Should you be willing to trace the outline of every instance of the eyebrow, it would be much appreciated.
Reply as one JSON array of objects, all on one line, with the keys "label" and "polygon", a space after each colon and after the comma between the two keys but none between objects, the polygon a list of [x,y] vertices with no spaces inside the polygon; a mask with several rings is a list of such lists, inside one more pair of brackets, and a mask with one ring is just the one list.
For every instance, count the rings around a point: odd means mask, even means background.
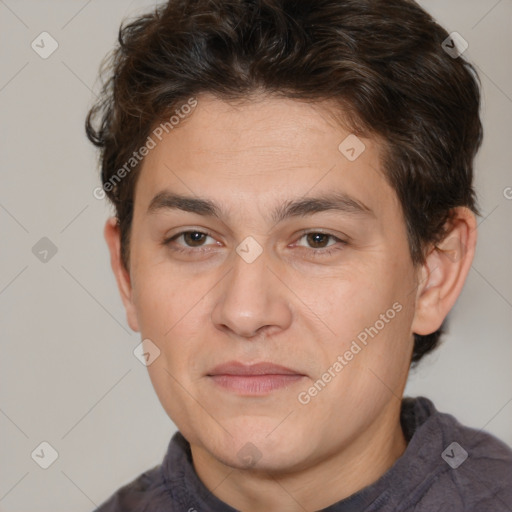
[{"label": "eyebrow", "polygon": [[[288,218],[312,215],[318,213],[332,210],[348,214],[354,214],[367,217],[375,217],[374,212],[362,202],[344,193],[338,192],[329,192],[316,197],[305,197],[287,201],[283,204],[278,206],[271,214],[270,219],[276,224]],[[167,191],[163,191],[156,194],[151,201],[146,214],[154,214],[161,211],[170,210],[180,210],[204,216],[221,219],[229,217],[227,213],[223,211],[222,207],[211,200],[202,198],[181,195]]]}]

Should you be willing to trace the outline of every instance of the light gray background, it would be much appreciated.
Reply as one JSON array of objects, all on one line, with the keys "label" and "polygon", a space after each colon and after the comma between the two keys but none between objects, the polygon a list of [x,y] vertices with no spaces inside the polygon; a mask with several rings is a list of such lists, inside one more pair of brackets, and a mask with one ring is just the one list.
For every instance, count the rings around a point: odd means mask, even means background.
[{"label": "light gray background", "polygon": [[[161,408],[144,367],[131,353],[141,339],[128,328],[101,231],[110,209],[106,202],[95,199],[91,192],[99,184],[95,152],[84,136],[84,117],[91,104],[100,60],[115,42],[120,21],[126,16],[138,14],[155,4],[148,1],[0,0],[0,104],[2,113],[0,215],[2,239],[0,257],[1,359],[0,424],[0,510],[9,512],[48,511],[57,512],[90,511],[121,486],[161,461],[175,427]],[[440,410],[450,412],[466,425],[485,429],[512,445],[512,290],[510,221],[512,212],[512,200],[507,200],[504,191],[512,185],[511,163],[512,79],[512,0],[426,0],[421,3],[450,31],[457,31],[470,43],[466,55],[478,66],[483,84],[485,142],[477,161],[477,184],[482,212],[477,255],[462,295],[453,312],[450,333],[441,349],[427,359],[411,377],[405,394],[429,396]],[[44,471],[31,459],[31,452],[43,441],[49,442],[60,454],[55,463]],[[46,61],[36,55],[30,44],[44,30],[58,40],[59,48]],[[31,248],[45,235],[59,248],[57,254],[45,264],[35,257]]]}]

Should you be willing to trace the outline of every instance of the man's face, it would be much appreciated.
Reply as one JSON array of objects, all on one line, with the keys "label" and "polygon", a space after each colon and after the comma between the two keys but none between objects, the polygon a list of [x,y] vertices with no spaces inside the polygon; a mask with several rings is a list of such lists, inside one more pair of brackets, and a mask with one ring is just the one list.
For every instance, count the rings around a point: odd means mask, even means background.
[{"label": "man's face", "polygon": [[[416,273],[409,254],[404,220],[396,194],[384,179],[376,141],[361,138],[364,148],[352,137],[339,147],[351,133],[339,127],[322,107],[284,99],[267,99],[236,106],[202,95],[193,114],[163,138],[147,155],[136,188],[130,252],[130,272],[133,310],[129,311],[130,325],[157,346],[161,354],[147,369],[164,410],[195,449],[231,466],[242,468],[255,463],[266,471],[288,469],[321,460],[346,447],[365,431],[377,428],[397,413],[407,375],[413,340],[411,325],[414,314]],[[235,360],[245,365],[266,362],[290,368],[295,377],[212,377],[215,366]],[[163,193],[205,200],[217,205],[218,217],[185,202],[194,212],[169,207]],[[314,198],[332,199],[336,196],[339,207],[325,210]],[[289,205],[305,202],[300,209]]]}]

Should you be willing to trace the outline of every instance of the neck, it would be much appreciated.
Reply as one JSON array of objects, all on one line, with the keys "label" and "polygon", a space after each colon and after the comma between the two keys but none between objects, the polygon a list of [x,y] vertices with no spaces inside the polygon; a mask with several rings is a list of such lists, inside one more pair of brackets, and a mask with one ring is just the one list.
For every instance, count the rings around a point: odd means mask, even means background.
[{"label": "neck", "polygon": [[400,425],[400,404],[395,404],[391,409],[382,413],[368,428],[340,450],[334,451],[328,458],[309,465],[305,464],[300,470],[291,471],[287,468],[270,472],[255,469],[241,470],[223,464],[200,446],[191,445],[195,471],[205,486],[218,498],[232,507],[245,512],[262,512],[270,510],[279,510],[283,512],[299,512],[320,510],[348,497],[379,479],[405,451],[407,444]]}]

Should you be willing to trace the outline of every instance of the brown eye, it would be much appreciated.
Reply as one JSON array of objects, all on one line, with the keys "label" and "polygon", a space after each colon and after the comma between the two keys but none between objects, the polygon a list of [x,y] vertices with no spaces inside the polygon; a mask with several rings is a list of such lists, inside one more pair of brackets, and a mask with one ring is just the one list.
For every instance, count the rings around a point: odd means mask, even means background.
[{"label": "brown eye", "polygon": [[[167,246],[172,250],[178,252],[188,252],[192,253],[197,252],[208,244],[204,243],[208,237],[215,241],[212,236],[207,233],[196,230],[188,230],[176,234],[162,242],[163,246]],[[180,238],[183,242],[179,242]],[[198,251],[193,250],[198,248]]]},{"label": "brown eye", "polygon": [[333,238],[331,236],[323,233],[310,233],[306,235],[308,242],[313,248],[322,248],[326,247],[326,244],[329,240],[329,238]]},{"label": "brown eye", "polygon": [[[300,244],[296,244],[308,252],[308,254],[314,257],[319,257],[332,255],[335,252],[340,250],[349,243],[329,233],[326,233],[314,231],[309,232],[303,232],[299,240],[306,239],[307,246]],[[328,243],[331,239],[335,243]]]},{"label": "brown eye", "polygon": [[201,246],[204,239],[204,238],[208,236],[204,233],[196,231],[190,231],[182,233],[183,239],[186,243],[188,246],[195,247]]}]

